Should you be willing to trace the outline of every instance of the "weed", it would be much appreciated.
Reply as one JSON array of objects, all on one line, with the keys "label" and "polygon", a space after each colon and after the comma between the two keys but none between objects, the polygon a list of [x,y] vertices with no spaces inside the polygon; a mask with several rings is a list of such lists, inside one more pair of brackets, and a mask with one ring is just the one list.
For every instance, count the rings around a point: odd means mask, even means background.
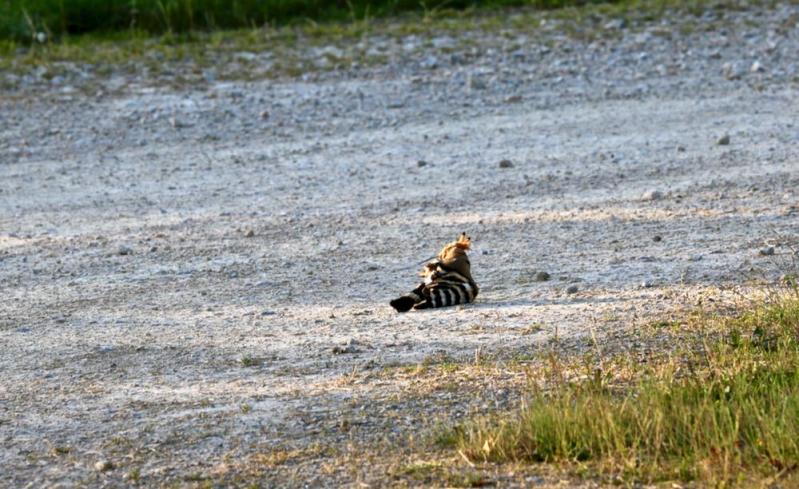
[{"label": "weed", "polygon": [[250,356],[245,354],[240,360],[240,364],[244,367],[256,367],[260,366],[263,362],[263,360],[259,358]]}]

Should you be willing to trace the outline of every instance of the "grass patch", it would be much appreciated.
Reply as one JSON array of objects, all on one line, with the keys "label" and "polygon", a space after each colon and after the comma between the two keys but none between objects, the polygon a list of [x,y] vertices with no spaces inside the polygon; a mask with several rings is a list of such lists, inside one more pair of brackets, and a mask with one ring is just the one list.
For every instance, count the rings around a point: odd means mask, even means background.
[{"label": "grass patch", "polygon": [[249,460],[250,464],[262,468],[271,468],[314,458],[329,457],[336,455],[334,450],[321,444],[313,444],[305,448],[288,449],[276,448],[270,451],[257,453],[251,456]]},{"label": "grass patch", "polygon": [[679,349],[642,362],[623,356],[592,362],[590,375],[570,376],[571,367],[554,355],[550,362],[547,388],[534,387],[526,406],[509,415],[494,415],[464,423],[445,436],[438,437],[443,444],[457,449],[472,463],[540,463],[561,466],[573,474],[605,477],[624,482],[698,481],[719,487],[763,485],[785,477],[799,483],[796,473],[799,465],[799,298],[793,297],[747,311],[736,318],[690,316],[683,328],[692,334]]},{"label": "grass patch", "polygon": [[[302,74],[380,65],[390,61],[390,52],[375,52],[372,45],[388,46],[387,39],[399,39],[408,36],[434,36],[449,35],[457,38],[457,47],[438,48],[418,47],[427,54],[442,55],[449,50],[466,49],[472,41],[463,33],[477,32],[533,35],[557,24],[560,31],[575,39],[614,38],[619,32],[603,28],[606,19],[620,19],[632,30],[670,13],[689,16],[712,10],[719,12],[736,8],[739,0],[615,0],[603,1],[563,0],[508,0],[507,5],[520,4],[523,8],[499,9],[505,0],[470,2],[471,7],[459,10],[449,1],[439,9],[427,1],[426,7],[383,18],[352,15],[340,20],[331,17],[324,22],[311,21],[309,17],[297,22],[263,25],[256,22],[230,26],[220,23],[201,29],[152,31],[135,22],[118,29],[82,30],[64,30],[62,34],[46,34],[44,42],[30,40],[44,27],[32,21],[23,35],[0,35],[0,73],[0,89],[12,90],[21,84],[18,76],[30,75],[42,82],[67,83],[86,93],[98,93],[97,81],[117,75],[142,77],[150,83],[176,88],[205,85],[216,80],[256,80],[295,77]],[[0,1],[0,25],[10,19],[2,10],[11,4]],[[774,0],[755,0],[748,8],[768,6]],[[503,50],[516,49],[508,44]],[[139,9],[143,2],[135,2]],[[546,11],[535,8],[546,6]]]},{"label": "grass patch", "polygon": [[245,355],[240,358],[239,362],[242,367],[260,367],[263,363],[263,359],[261,358]]},{"label": "grass patch", "polygon": [[50,38],[92,32],[115,32],[135,29],[153,33],[178,33],[206,30],[259,27],[266,25],[283,25],[295,23],[356,20],[393,15],[408,11],[434,13],[442,9],[494,8],[513,6],[527,6],[539,9],[548,9],[596,3],[610,2],[615,0],[430,0],[424,1],[412,0],[237,0],[232,2],[217,0],[9,0],[0,3],[0,38],[29,42],[44,42]]},{"label": "grass patch", "polygon": [[427,484],[442,483],[447,487],[483,487],[495,484],[478,471],[472,470],[460,470],[449,463],[441,461],[417,461],[403,466],[392,474],[394,477],[403,478],[407,478],[421,484]]}]

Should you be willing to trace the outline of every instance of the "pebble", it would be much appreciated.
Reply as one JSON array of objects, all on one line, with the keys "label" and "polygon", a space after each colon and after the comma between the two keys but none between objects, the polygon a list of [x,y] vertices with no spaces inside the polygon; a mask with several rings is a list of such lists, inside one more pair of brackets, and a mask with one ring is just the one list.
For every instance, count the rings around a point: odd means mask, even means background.
[{"label": "pebble", "polygon": [[717,144],[720,145],[729,145],[730,143],[730,136],[726,134],[725,134],[717,140]]},{"label": "pebble", "polygon": [[775,249],[772,245],[767,247],[761,248],[758,253],[762,256],[771,256],[775,254]]},{"label": "pebble", "polygon": [[332,348],[332,354],[350,354],[357,353],[361,350],[357,349],[358,343],[355,339],[350,339],[342,345],[338,345]]},{"label": "pebble", "polygon": [[569,294],[573,294],[578,292],[579,290],[578,286],[576,285],[571,285],[566,289],[566,293]]},{"label": "pebble", "polygon": [[724,77],[728,80],[737,80],[743,77],[744,71],[740,65],[732,63],[726,62],[722,67],[722,73]]},{"label": "pebble", "polygon": [[107,460],[103,460],[96,462],[94,465],[95,470],[99,471],[100,472],[104,472],[110,470],[112,470],[114,467],[113,463]]},{"label": "pebble", "polygon": [[642,196],[642,200],[647,201],[653,201],[662,199],[664,197],[664,193],[662,191],[658,190],[652,190],[645,192]]},{"label": "pebble", "polygon": [[130,246],[124,245],[120,245],[117,250],[117,254],[120,255],[129,255],[133,254],[133,250]]},{"label": "pebble", "polygon": [[433,70],[437,68],[438,68],[439,63],[437,58],[433,56],[429,56],[429,57],[422,61],[421,66],[424,68]]},{"label": "pebble", "polygon": [[656,242],[661,242],[663,238],[660,235],[656,235],[653,237],[653,241]]},{"label": "pebble", "polygon": [[534,278],[536,282],[541,282],[550,280],[551,276],[550,274],[545,271],[540,271],[536,273]]},{"label": "pebble", "polygon": [[514,166],[512,162],[511,161],[507,159],[502,159],[498,164],[499,168],[505,169],[510,168]]},{"label": "pebble", "polygon": [[755,73],[766,71],[762,65],[758,60],[754,61],[750,68],[750,72]]},{"label": "pebble", "polygon": [[620,18],[618,19],[613,19],[604,24],[604,28],[607,30],[620,30],[625,28],[627,25],[626,19]]},{"label": "pebble", "polygon": [[417,160],[417,167],[421,167],[420,168],[428,165],[428,162],[427,162],[423,160],[419,160],[418,162]]},{"label": "pebble", "polygon": [[650,280],[645,280],[641,285],[642,288],[650,288],[654,286],[654,282]]},{"label": "pebble", "polygon": [[247,238],[251,238],[255,236],[254,230],[250,229],[243,235]]},{"label": "pebble", "polygon": [[487,88],[486,83],[479,78],[474,76],[470,74],[468,78],[467,85],[469,90],[482,90]]}]

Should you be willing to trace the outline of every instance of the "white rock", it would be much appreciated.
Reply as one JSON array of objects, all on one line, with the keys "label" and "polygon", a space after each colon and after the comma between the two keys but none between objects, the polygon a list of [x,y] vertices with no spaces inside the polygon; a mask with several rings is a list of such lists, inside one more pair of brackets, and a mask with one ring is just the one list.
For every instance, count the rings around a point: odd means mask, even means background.
[{"label": "white rock", "polygon": [[743,70],[739,64],[727,62],[722,67],[722,74],[726,79],[731,80],[737,80],[741,78],[744,74]]}]

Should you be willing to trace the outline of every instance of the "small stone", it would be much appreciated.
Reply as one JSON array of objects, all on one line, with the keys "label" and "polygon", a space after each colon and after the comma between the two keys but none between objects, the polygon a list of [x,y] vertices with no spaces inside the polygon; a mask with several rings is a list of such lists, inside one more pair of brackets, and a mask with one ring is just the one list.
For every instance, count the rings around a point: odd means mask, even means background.
[{"label": "small stone", "polygon": [[419,160],[418,162],[417,160],[417,167],[421,167],[420,168],[428,165],[428,162],[427,162],[423,160]]},{"label": "small stone", "polygon": [[680,145],[681,146],[677,146],[677,151],[680,152],[685,152],[686,150],[686,148],[685,147]]},{"label": "small stone", "polygon": [[517,103],[522,101],[522,96],[520,95],[513,95],[509,96],[504,99],[505,103]]},{"label": "small stone", "polygon": [[120,255],[129,255],[133,254],[133,250],[130,246],[124,245],[120,245],[117,250],[117,254]]},{"label": "small stone", "polygon": [[604,28],[607,30],[617,30],[624,29],[627,25],[626,19],[620,18],[618,19],[613,19],[604,24]]},{"label": "small stone", "polygon": [[266,110],[262,110],[259,115],[260,119],[264,120],[268,119],[270,115],[268,111]]},{"label": "small stone", "polygon": [[775,249],[773,246],[769,246],[763,248],[759,250],[759,254],[762,256],[771,256],[775,254]]},{"label": "small stone", "polygon": [[244,237],[249,238],[251,238],[255,236],[254,230],[250,229],[244,235]]},{"label": "small stone", "polygon": [[727,62],[722,67],[722,75],[728,80],[736,80],[740,79],[744,75],[744,71],[740,65]]},{"label": "small stone", "polygon": [[545,271],[540,271],[535,274],[534,280],[538,282],[541,282],[550,280],[551,276],[550,274]]},{"label": "small stone", "polygon": [[508,159],[504,159],[499,162],[498,167],[504,169],[511,168],[514,166],[512,162]]},{"label": "small stone", "polygon": [[758,60],[754,61],[750,68],[751,73],[756,73],[765,71],[764,67],[762,65]]},{"label": "small stone", "polygon": [[275,311],[267,310],[261,312],[261,316],[269,316],[277,314]]},{"label": "small stone", "polygon": [[438,59],[434,56],[429,56],[422,61],[421,66],[424,68],[432,70],[438,68],[439,64]]},{"label": "small stone", "polygon": [[642,197],[642,200],[647,201],[653,201],[662,199],[664,197],[664,193],[662,191],[658,190],[652,190],[645,192]]},{"label": "small stone", "polygon": [[704,257],[700,254],[696,254],[691,256],[687,259],[690,261],[695,262],[701,261],[703,258]]},{"label": "small stone", "polygon": [[467,86],[469,90],[481,90],[486,89],[487,86],[486,83],[479,78],[474,76],[470,74],[467,80]]},{"label": "small stone", "polygon": [[649,280],[646,280],[641,284],[642,288],[650,288],[654,286],[654,285],[653,281]]},{"label": "small stone", "polygon": [[103,472],[114,469],[114,464],[111,462],[107,460],[102,460],[97,462],[93,465],[96,471]]},{"label": "small stone", "polygon": [[725,134],[717,140],[717,144],[720,145],[729,145],[730,143],[730,136],[726,134]]},{"label": "small stone", "polygon": [[663,238],[660,235],[656,235],[653,237],[653,241],[656,242],[661,242]]},{"label": "small stone", "polygon": [[571,285],[566,289],[566,293],[569,294],[574,294],[578,292],[579,290],[578,286],[576,285]]},{"label": "small stone", "polygon": [[359,352],[358,346],[358,342],[353,339],[349,339],[347,342],[342,345],[338,345],[332,348],[332,354],[351,354]]}]

